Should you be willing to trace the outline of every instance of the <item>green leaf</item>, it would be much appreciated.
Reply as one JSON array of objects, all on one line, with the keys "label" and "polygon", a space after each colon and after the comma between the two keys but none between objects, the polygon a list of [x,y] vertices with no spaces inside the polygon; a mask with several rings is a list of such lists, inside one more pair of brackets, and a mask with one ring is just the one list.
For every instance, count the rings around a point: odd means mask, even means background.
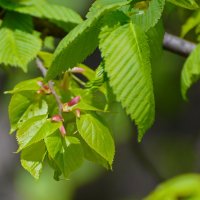
[{"label": "green leaf", "polygon": [[80,65],[76,66],[84,69],[84,72],[82,73],[88,80],[92,80],[93,79],[95,75],[95,71],[93,70],[89,67],[83,64],[78,64]]},{"label": "green leaf", "polygon": [[107,160],[106,160],[96,152],[96,151],[89,147],[89,146],[82,138],[80,141],[83,149],[84,155],[84,157],[88,160],[93,162],[99,164],[107,169],[112,169],[112,167],[108,162]]},{"label": "green leaf", "polygon": [[126,0],[96,0],[92,5],[90,8],[90,9],[86,16],[88,18],[94,17],[96,14],[97,13],[102,9],[103,9],[108,6],[112,6],[114,4],[118,4],[120,5],[119,8],[126,5],[130,3],[130,1]]},{"label": "green leaf", "polygon": [[200,199],[200,178],[199,174],[185,174],[187,175],[182,175],[171,179],[159,185],[149,196],[144,199],[146,200],[164,200],[187,199],[196,200]]},{"label": "green leaf", "polygon": [[42,81],[44,79],[40,77],[36,78],[23,81],[19,83],[15,86],[13,90],[4,92],[7,94],[14,94],[26,91],[36,91],[42,88],[41,87],[40,85],[39,87],[38,81]]},{"label": "green leaf", "polygon": [[93,20],[87,20],[76,27],[60,42],[54,54],[53,60],[51,66],[48,71],[46,79],[47,78],[48,80],[54,78],[59,74],[65,71],[70,68],[74,67],[76,64],[80,63],[89,55],[95,50],[98,44],[99,24],[99,23],[92,24]]},{"label": "green leaf", "polygon": [[15,94],[12,98],[9,105],[9,117],[11,125],[11,128],[10,133],[13,133],[16,129],[20,128],[23,124],[25,122],[29,119],[35,116],[47,114],[48,110],[48,106],[46,102],[45,101],[39,102],[33,102],[28,98],[25,96],[21,94]]},{"label": "green leaf", "polygon": [[91,111],[104,112],[104,111],[96,107],[86,103],[85,102],[81,100],[81,102],[76,105],[71,109],[74,110],[79,109],[82,110]]},{"label": "green leaf", "polygon": [[109,165],[112,165],[115,151],[114,142],[111,134],[109,129],[105,124],[97,115],[93,114],[85,114],[80,116],[82,117],[76,121],[78,130],[80,134],[83,139],[89,146],[91,148],[98,154],[106,160],[108,161]]},{"label": "green leaf", "polygon": [[[8,11],[7,10],[6,15],[3,21],[3,26],[7,27],[13,30],[19,29],[19,30],[30,33],[32,34],[34,29],[33,24],[33,22],[32,17],[25,14],[22,14],[10,11]],[[20,22],[20,23],[17,22],[21,21]]]},{"label": "green leaf", "polygon": [[27,66],[29,62],[35,58],[41,47],[41,40],[37,37],[30,33],[30,27],[27,22],[28,17],[27,19],[24,15],[15,13],[11,12],[13,13],[8,13],[4,19],[2,26],[0,30],[0,42],[2,50],[1,49],[0,56],[0,63],[7,65],[15,66],[20,67],[25,71],[27,71]]},{"label": "green leaf", "polygon": [[80,109],[87,110],[101,111],[100,112],[104,111],[105,103],[106,103],[106,99],[104,94],[98,90],[94,90],[82,89],[78,88],[80,89],[73,89],[71,90],[74,96],[81,96],[81,100],[80,103],[73,107],[73,109],[78,108],[80,104]]},{"label": "green leaf", "polygon": [[30,99],[29,99],[25,96],[21,94],[15,94],[11,99],[9,106],[9,118],[11,126],[10,134],[11,133],[12,133],[17,129],[17,125],[20,119],[23,114],[27,109],[30,105],[31,103]]},{"label": "green leaf", "polygon": [[110,84],[117,99],[122,105],[126,110],[127,114],[129,114],[136,124],[138,128],[139,134],[138,139],[140,142],[144,134],[151,126],[154,120],[155,111],[155,107],[153,90],[153,86],[151,76],[150,53],[146,35],[137,25],[131,23],[117,28],[110,32],[110,34],[102,32],[100,36],[100,48],[105,61],[105,69],[110,79]]},{"label": "green leaf", "polygon": [[90,18],[89,18],[77,26],[61,41],[54,54],[54,56],[52,64],[48,71],[46,79],[49,80],[54,78],[59,74],[68,69],[73,67],[77,64],[80,63],[95,50],[98,45],[98,35],[100,31],[101,22],[101,18],[108,12],[114,10],[127,3],[126,1],[123,1],[119,3],[114,3],[110,5],[104,7],[98,10],[98,11],[95,15]]},{"label": "green leaf", "polygon": [[48,52],[42,51],[41,50],[38,54],[38,55],[42,60],[44,64],[45,67],[49,68],[51,65],[53,57],[53,54]]},{"label": "green leaf", "polygon": [[69,137],[62,138],[60,134],[58,132],[46,138],[45,141],[47,149],[49,154],[52,158],[63,174],[66,179],[70,174],[73,171],[80,167],[83,161],[83,152],[81,146],[81,145],[78,139],[74,137]]},{"label": "green leaf", "polygon": [[41,116],[36,116],[29,119],[23,124],[20,128],[17,133],[17,139],[19,146],[18,152],[27,147],[42,140],[43,139],[52,134],[61,126],[61,123],[52,123],[48,118],[47,120],[47,115],[39,115]]},{"label": "green leaf", "polygon": [[159,19],[161,18],[165,3],[165,0],[151,0],[153,1],[149,1],[149,5],[147,9],[145,10],[139,10],[138,12],[134,13],[132,17],[131,18],[133,21],[133,23],[138,25],[144,29],[146,31],[153,27],[157,24]]},{"label": "green leaf", "polygon": [[36,102],[30,105],[20,118],[18,123],[17,126],[19,128],[29,119],[36,116],[43,115],[48,113],[48,107],[47,103],[43,100],[40,102]]},{"label": "green leaf", "polygon": [[148,41],[150,49],[150,55],[151,53],[150,59],[153,67],[155,62],[155,67],[158,62],[158,61],[162,56],[163,50],[163,46],[164,30],[163,25],[161,19],[155,26],[149,29],[146,33],[147,37],[148,37]]},{"label": "green leaf", "polygon": [[92,89],[96,89],[103,85],[103,84],[105,81],[106,80],[104,66],[102,62],[98,67],[95,72],[95,76],[93,78],[93,80],[92,80],[86,84],[86,87]]},{"label": "green leaf", "polygon": [[54,22],[59,21],[57,22],[62,22],[75,24],[79,24],[82,20],[79,14],[76,13],[76,12],[69,8],[62,6],[48,3],[46,0],[35,0],[33,1],[29,4],[25,6],[25,5],[7,1],[8,0],[1,0],[0,2],[0,6],[4,7],[6,9],[15,11],[21,13],[31,15],[35,17],[44,18],[51,20],[55,20]]},{"label": "green leaf", "polygon": [[168,2],[172,3],[178,6],[188,9],[195,10],[193,9],[198,9],[199,7],[199,6],[195,0],[168,0]]},{"label": "green leaf", "polygon": [[181,37],[183,37],[191,30],[200,24],[200,12],[199,10],[195,12],[190,16],[182,27],[181,33]]},{"label": "green leaf", "polygon": [[182,95],[185,100],[187,99],[187,92],[190,87],[196,82],[200,79],[200,44],[196,46],[196,47],[187,59],[182,70],[181,77],[181,89]]},{"label": "green leaf", "polygon": [[46,150],[45,145],[43,141],[40,142],[35,144],[34,144],[29,147],[22,150],[21,157],[21,164],[25,170],[26,169],[34,178],[39,179],[42,169],[43,165],[42,163],[44,159],[46,154]]},{"label": "green leaf", "polygon": [[47,148],[48,154],[49,152],[50,157],[55,158],[57,154],[62,148],[62,140],[61,135],[59,131],[56,131],[55,133],[45,138],[45,140],[44,140]]}]

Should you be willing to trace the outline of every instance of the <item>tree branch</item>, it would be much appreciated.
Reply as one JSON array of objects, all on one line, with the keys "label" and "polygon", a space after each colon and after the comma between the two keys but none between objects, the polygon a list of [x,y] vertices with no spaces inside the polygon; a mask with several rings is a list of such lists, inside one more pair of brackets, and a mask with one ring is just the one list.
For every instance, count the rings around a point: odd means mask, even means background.
[{"label": "tree branch", "polygon": [[44,77],[46,76],[47,72],[47,70],[44,66],[42,62],[39,58],[36,58],[36,63],[38,68],[41,72]]},{"label": "tree branch", "polygon": [[174,53],[182,56],[185,57],[189,56],[189,55],[193,50],[196,46],[197,45],[193,43],[178,37],[168,33],[165,33],[163,43],[163,47],[164,49]]},{"label": "tree branch", "polygon": [[[49,81],[48,84],[50,90],[53,96],[54,96],[58,106],[59,111],[59,115],[62,116],[62,103],[60,99],[60,97],[56,92],[54,88],[54,83],[53,81]],[[39,58],[36,58],[36,63],[38,68],[41,72],[44,77],[46,76],[47,72],[47,71],[42,62]]]}]

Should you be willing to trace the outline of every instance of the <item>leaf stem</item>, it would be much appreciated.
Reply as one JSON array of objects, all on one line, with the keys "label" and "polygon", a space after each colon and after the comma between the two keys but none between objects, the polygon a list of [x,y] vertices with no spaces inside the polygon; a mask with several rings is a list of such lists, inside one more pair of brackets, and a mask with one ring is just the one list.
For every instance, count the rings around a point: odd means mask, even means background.
[{"label": "leaf stem", "polygon": [[72,78],[76,81],[83,86],[85,86],[85,82],[84,82],[74,75],[72,75]]},{"label": "leaf stem", "polygon": [[[49,88],[53,96],[54,96],[58,106],[59,114],[61,117],[62,115],[62,103],[60,99],[60,97],[57,93],[54,87],[54,83],[51,79],[48,83]],[[36,58],[36,63],[38,68],[41,72],[44,77],[46,76],[47,72],[47,70],[44,66],[42,62],[39,58]]]}]

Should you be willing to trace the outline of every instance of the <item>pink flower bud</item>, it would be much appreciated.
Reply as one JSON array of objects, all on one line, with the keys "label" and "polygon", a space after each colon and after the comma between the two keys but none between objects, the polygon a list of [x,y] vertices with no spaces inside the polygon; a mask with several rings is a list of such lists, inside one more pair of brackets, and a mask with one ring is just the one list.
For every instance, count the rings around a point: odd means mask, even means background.
[{"label": "pink flower bud", "polygon": [[68,112],[72,111],[72,107],[78,103],[79,103],[80,99],[80,96],[77,96],[75,97],[70,101],[62,105],[62,108],[63,112]]},{"label": "pink flower bud", "polygon": [[64,137],[66,135],[66,131],[64,125],[62,123],[62,125],[59,129],[62,136]]},{"label": "pink flower bud", "polygon": [[58,122],[63,121],[65,120],[61,117],[63,116],[58,115],[54,115],[51,119],[52,122]]},{"label": "pink flower bud", "polygon": [[71,72],[74,73],[83,73],[85,70],[82,68],[79,67],[75,67],[71,69]]},{"label": "pink flower bud", "polygon": [[40,92],[39,93],[37,92],[39,94],[41,94],[43,90],[43,93],[48,94],[51,94],[51,91],[48,85],[43,83],[42,81],[37,81],[37,83],[41,88]]},{"label": "pink flower bud", "polygon": [[49,90],[49,86],[47,85],[43,85],[43,89],[45,90]]},{"label": "pink flower bud", "polygon": [[80,96],[78,96],[74,97],[71,101],[68,102],[68,106],[73,106],[77,104],[77,102],[78,104],[80,100]]},{"label": "pink flower bud", "polygon": [[46,94],[51,94],[51,91],[48,85],[43,85],[43,89]]},{"label": "pink flower bud", "polygon": [[76,117],[79,118],[80,118],[81,113],[80,110],[81,109],[76,109],[75,112]]}]

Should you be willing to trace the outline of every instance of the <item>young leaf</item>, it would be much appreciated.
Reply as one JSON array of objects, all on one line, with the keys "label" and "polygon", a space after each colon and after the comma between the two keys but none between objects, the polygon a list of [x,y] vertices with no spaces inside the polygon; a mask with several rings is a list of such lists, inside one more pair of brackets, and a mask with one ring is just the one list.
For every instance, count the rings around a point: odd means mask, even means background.
[{"label": "young leaf", "polygon": [[92,89],[96,89],[100,87],[104,83],[106,79],[105,74],[104,67],[103,63],[101,63],[96,70],[95,75],[93,78],[93,80],[92,80],[86,84],[86,87]]},{"label": "young leaf", "polygon": [[89,145],[82,139],[80,139],[81,144],[83,149],[84,155],[84,157],[88,160],[93,162],[99,164],[107,169],[112,169],[112,167],[108,162],[108,161],[98,154],[96,151],[89,147]]},{"label": "young leaf", "polygon": [[29,119],[36,116],[43,115],[47,114],[48,112],[48,107],[47,103],[43,100],[40,102],[35,102],[30,105],[23,114],[19,120],[17,124],[17,128],[19,128]]},{"label": "young leaf", "polygon": [[150,49],[150,54],[151,54],[150,58],[152,66],[153,66],[155,62],[156,64],[161,57],[162,57],[163,47],[164,30],[163,25],[161,19],[155,26],[149,29],[146,33],[147,36]]},{"label": "young leaf", "polygon": [[149,5],[147,9],[146,7],[146,10],[139,10],[137,14],[137,12],[131,17],[133,21],[133,23],[138,25],[144,29],[146,31],[148,31],[150,28],[155,26],[160,18],[161,18],[165,3],[165,0],[151,0],[153,1],[149,1]]},{"label": "young leaf", "polygon": [[43,80],[43,78],[39,77],[38,78],[26,80],[19,83],[15,86],[13,90],[5,92],[7,94],[13,94],[22,92],[27,91],[36,91],[40,89],[41,87],[38,83],[38,82]]},{"label": "young leaf", "polygon": [[84,70],[82,74],[89,80],[92,80],[93,79],[95,75],[95,71],[93,70],[89,67],[85,65],[81,64],[79,64],[78,67],[82,68]]},{"label": "young leaf", "polygon": [[44,139],[47,149],[47,150],[51,158],[55,158],[57,154],[62,148],[62,139],[60,135],[59,131],[56,131],[55,133],[45,138],[45,141]]},{"label": "young leaf", "polygon": [[122,6],[124,6],[130,3],[130,1],[128,0],[96,0],[92,5],[90,8],[90,9],[86,16],[88,18],[94,17],[98,11],[105,8],[106,7],[118,3],[116,4],[121,4],[120,8]]},{"label": "young leaf", "polygon": [[83,152],[81,146],[81,145],[78,139],[74,137],[69,137],[61,138],[60,134],[56,133],[46,138],[45,141],[48,152],[50,156],[54,161],[59,168],[60,170],[63,174],[66,179],[70,174],[73,171],[80,167],[83,161]]},{"label": "young leaf", "polygon": [[199,10],[195,12],[190,16],[182,27],[181,33],[181,37],[183,37],[191,30],[200,24],[200,12]]},{"label": "young leaf", "polygon": [[43,165],[42,163],[44,159],[46,152],[45,144],[42,140],[41,142],[34,144],[29,147],[22,150],[21,157],[21,164],[25,170],[26,169],[34,178],[39,179],[42,169]]},{"label": "young leaf", "polygon": [[182,95],[185,100],[187,99],[187,92],[188,90],[192,85],[194,83],[200,79],[200,43],[193,51],[190,55],[186,61],[182,70],[181,77],[181,89]]},{"label": "young leaf", "polygon": [[125,25],[111,31],[110,34],[102,32],[100,36],[100,48],[105,61],[105,69],[110,79],[110,84],[113,89],[113,91],[116,96],[117,100],[121,102],[126,111],[131,117],[135,122],[138,127],[139,134],[138,139],[140,141],[145,133],[151,126],[154,120],[155,110],[153,88],[151,76],[150,53],[146,35],[137,25],[131,23],[126,25]]},{"label": "young leaf", "polygon": [[108,161],[109,165],[112,165],[113,160],[115,151],[114,142],[109,129],[102,121],[97,115],[93,114],[83,114],[85,115],[81,115],[80,119],[77,119],[76,124],[77,122],[77,127],[80,134],[83,139],[89,146],[91,148],[98,154],[103,158]]},{"label": "young leaf", "polygon": [[21,26],[20,27],[23,25],[21,24],[26,24],[26,16],[25,18],[23,14],[20,18],[21,19],[15,18],[16,14],[11,18],[12,17],[5,17],[4,21],[0,30],[0,42],[2,50],[0,52],[0,63],[7,65],[15,66],[20,67],[25,71],[27,71],[27,65],[31,60],[35,58],[37,54],[41,47],[41,41],[39,38],[28,32],[24,31],[24,28],[22,29],[17,28],[12,26],[11,24],[16,24],[20,21]]},{"label": "young leaf", "polygon": [[61,123],[52,123],[49,119],[48,120],[46,115],[39,115],[41,116],[36,116],[29,119],[23,124],[20,128],[17,133],[17,139],[19,146],[18,152],[27,147],[42,140],[43,139],[52,134],[61,126]]},{"label": "young leaf", "polygon": [[81,102],[74,106],[72,110],[76,110],[77,109],[91,111],[103,112],[104,111],[100,109],[91,105],[86,103],[83,101],[81,101]]},{"label": "young leaf", "polygon": [[28,98],[25,96],[21,94],[15,94],[11,99],[9,106],[9,117],[11,125],[11,128],[10,133],[13,133],[17,128],[21,127],[24,122],[31,118],[35,116],[47,114],[48,110],[48,107],[46,102],[45,101],[39,102],[33,102]]},{"label": "young leaf", "polygon": [[59,74],[64,71],[75,66],[76,64],[80,63],[95,50],[98,45],[98,35],[100,31],[101,21],[102,16],[103,16],[108,12],[112,10],[114,10],[128,2],[121,2],[119,3],[114,3],[104,7],[98,10],[95,15],[89,18],[80,24],[76,27],[61,41],[54,54],[54,58],[51,66],[48,71],[46,79],[49,80],[54,78]]},{"label": "young leaf", "polygon": [[199,6],[196,1],[197,0],[168,0],[168,2],[172,3],[178,6],[188,9],[195,10],[193,9],[198,9],[199,7]]},{"label": "young leaf", "polygon": [[196,200],[200,199],[200,190],[199,192],[200,184],[200,178],[199,174],[185,174],[187,175],[182,175],[171,179],[159,185],[151,194],[147,196],[144,200],[169,200],[181,199],[187,199]]}]

